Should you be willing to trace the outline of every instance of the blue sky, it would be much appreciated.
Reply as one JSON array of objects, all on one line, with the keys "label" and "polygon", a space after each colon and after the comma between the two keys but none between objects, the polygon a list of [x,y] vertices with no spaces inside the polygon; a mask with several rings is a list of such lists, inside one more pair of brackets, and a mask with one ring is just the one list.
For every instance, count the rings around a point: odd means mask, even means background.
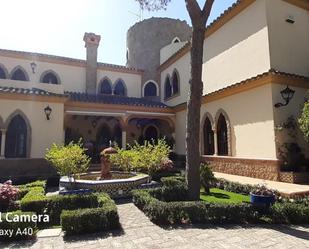
[{"label": "blue sky", "polygon": [[[98,60],[102,62],[125,65],[126,43],[126,30],[140,19],[133,13],[139,14],[139,6],[136,1],[132,0],[29,0],[25,1],[19,0],[9,0],[1,2],[1,9],[0,20],[2,33],[0,31],[0,48],[24,51],[44,53],[82,59],[86,58],[83,39],[84,32],[92,32],[101,35],[101,43],[98,52]],[[154,16],[175,18],[185,20],[190,24],[190,20],[186,10],[184,0],[172,0],[167,9],[157,12],[149,12],[145,11],[143,14],[144,19]],[[233,4],[237,0],[216,0],[211,15],[210,21],[217,17],[227,8]],[[203,4],[204,0],[199,0],[199,4]]]}]

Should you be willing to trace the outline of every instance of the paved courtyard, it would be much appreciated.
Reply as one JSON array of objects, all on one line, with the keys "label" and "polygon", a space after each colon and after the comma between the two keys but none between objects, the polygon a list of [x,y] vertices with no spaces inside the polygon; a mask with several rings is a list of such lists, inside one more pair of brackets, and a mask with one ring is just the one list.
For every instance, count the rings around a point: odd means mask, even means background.
[{"label": "paved courtyard", "polygon": [[126,249],[133,248],[148,249],[171,248],[175,249],[180,248],[192,248],[196,249],[219,248],[231,248],[235,249],[240,248],[295,248],[299,249],[304,248],[309,248],[309,225],[305,227],[293,226],[247,226],[243,227],[223,226],[218,227],[212,226],[193,226],[181,227],[170,229],[157,226],[150,222],[146,216],[131,203],[117,205],[123,230],[110,233],[105,233],[88,236],[82,236],[65,239],[61,236],[50,238],[40,238],[35,242],[21,242],[12,244],[0,245],[0,248],[40,248],[44,249],[55,248],[83,248],[87,249],[110,248],[117,248]]}]

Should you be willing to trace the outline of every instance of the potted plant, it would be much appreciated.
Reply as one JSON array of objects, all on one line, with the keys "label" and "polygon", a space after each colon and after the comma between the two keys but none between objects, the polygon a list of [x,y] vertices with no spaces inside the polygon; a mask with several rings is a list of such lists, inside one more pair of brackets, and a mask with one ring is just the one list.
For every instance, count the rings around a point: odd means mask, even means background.
[{"label": "potted plant", "polygon": [[269,189],[264,185],[258,185],[257,187],[253,189],[250,193],[250,202],[254,205],[260,206],[269,207],[275,202],[275,198],[276,196],[274,191],[270,189]]}]

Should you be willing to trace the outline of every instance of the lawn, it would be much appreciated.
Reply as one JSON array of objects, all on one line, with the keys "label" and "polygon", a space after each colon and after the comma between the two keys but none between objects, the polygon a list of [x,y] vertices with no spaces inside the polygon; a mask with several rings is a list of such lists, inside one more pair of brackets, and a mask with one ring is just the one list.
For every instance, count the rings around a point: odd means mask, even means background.
[{"label": "lawn", "polygon": [[206,195],[203,189],[201,189],[200,198],[202,200],[210,202],[221,203],[235,203],[250,202],[250,197],[246,195],[243,195],[231,192],[226,191],[221,189],[215,188],[211,188],[210,191],[210,195]]}]

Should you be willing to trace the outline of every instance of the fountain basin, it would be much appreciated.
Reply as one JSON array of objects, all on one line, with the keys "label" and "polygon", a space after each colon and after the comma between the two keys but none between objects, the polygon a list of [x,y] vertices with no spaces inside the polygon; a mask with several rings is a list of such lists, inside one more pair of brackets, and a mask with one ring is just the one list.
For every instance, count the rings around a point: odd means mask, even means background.
[{"label": "fountain basin", "polygon": [[80,179],[70,179],[66,176],[61,177],[60,182],[60,186],[68,190],[73,189],[77,190],[86,189],[96,191],[102,191],[108,193],[112,198],[129,197],[131,196],[131,191],[138,188],[143,184],[148,183],[150,178],[147,174],[127,172],[123,172],[111,171],[112,175],[112,180],[99,180],[101,173],[99,172],[92,172],[81,175]]}]

